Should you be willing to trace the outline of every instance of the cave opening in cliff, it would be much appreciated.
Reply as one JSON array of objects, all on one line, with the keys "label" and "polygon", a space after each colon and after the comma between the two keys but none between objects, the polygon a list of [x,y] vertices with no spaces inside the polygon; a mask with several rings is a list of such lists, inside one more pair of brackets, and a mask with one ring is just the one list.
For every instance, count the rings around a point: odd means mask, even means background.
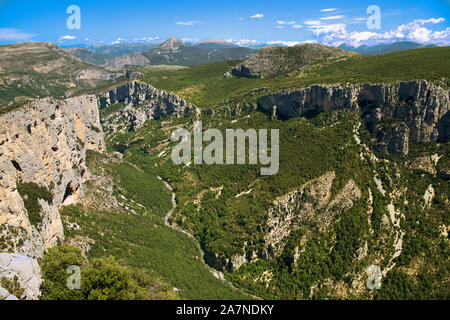
[{"label": "cave opening in cliff", "polygon": [[63,204],[70,196],[74,195],[77,189],[76,188],[72,182],[69,182],[66,187],[65,192],[63,198]]},{"label": "cave opening in cliff", "polygon": [[321,113],[319,106],[315,106],[313,109],[303,113],[302,116],[309,120],[310,119],[312,119]]},{"label": "cave opening in cliff", "polygon": [[18,162],[14,160],[11,160],[12,165],[14,166],[16,170],[22,172],[22,169]]}]

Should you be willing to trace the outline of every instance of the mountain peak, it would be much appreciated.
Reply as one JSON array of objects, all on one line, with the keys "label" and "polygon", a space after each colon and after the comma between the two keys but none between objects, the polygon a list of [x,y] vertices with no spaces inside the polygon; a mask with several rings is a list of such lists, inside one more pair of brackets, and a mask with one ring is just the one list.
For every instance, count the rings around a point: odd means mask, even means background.
[{"label": "mountain peak", "polygon": [[183,41],[174,36],[171,37],[160,45],[159,48],[164,49],[175,50],[179,48],[180,47],[184,46],[184,45]]},{"label": "mountain peak", "polygon": [[194,46],[195,47],[208,50],[209,51],[214,51],[238,47],[238,46],[232,43],[219,39],[213,39],[209,40],[206,40],[195,43]]}]

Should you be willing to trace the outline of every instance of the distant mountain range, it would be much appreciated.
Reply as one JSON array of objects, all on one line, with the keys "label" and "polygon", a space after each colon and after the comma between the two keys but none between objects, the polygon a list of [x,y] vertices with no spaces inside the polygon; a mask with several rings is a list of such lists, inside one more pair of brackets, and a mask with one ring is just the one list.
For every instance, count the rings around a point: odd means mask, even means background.
[{"label": "distant mountain range", "polygon": [[87,47],[65,48],[66,51],[83,61],[97,65],[112,68],[121,68],[127,65],[173,65],[190,66],[204,64],[209,62],[213,62],[231,60],[244,60],[251,56],[256,50],[250,48],[240,47],[231,43],[216,39],[199,42],[191,45],[187,45],[181,40],[175,37],[172,37],[159,45],[145,44],[120,44],[108,46],[104,45],[100,46]]},{"label": "distant mountain range", "polygon": [[210,51],[215,51],[227,49],[232,48],[236,48],[240,46],[218,39],[212,39],[214,40],[209,40],[203,41],[196,43],[193,45],[195,48],[202,49]]},{"label": "distant mountain range", "polygon": [[149,61],[149,64],[154,65],[175,65],[188,66],[204,64],[210,62],[230,60],[242,60],[251,56],[255,51],[254,49],[239,47],[223,41],[216,40],[201,42],[190,46],[186,45],[182,41],[175,37],[172,37],[157,47],[142,53]]},{"label": "distant mountain range", "polygon": [[125,44],[106,45],[102,45],[90,47],[86,48],[90,51],[103,54],[114,57],[122,56],[122,55],[138,53],[144,52],[153,48],[157,46],[157,44],[133,43],[123,43]]},{"label": "distant mountain range", "polygon": [[[128,66],[161,65],[170,65],[191,66],[220,61],[235,60],[244,60],[252,56],[258,50],[254,48],[243,47],[218,39],[208,40],[190,44],[185,43],[176,37],[173,37],[160,44],[128,43],[124,44],[89,46],[80,46],[66,47],[65,50],[82,61],[96,65],[114,69],[118,69]],[[371,46],[364,45],[355,47],[344,44],[337,48],[366,55],[377,55],[405,50],[430,47],[434,47],[434,45],[426,45],[413,42],[404,41],[388,44],[382,44]]]},{"label": "distant mountain range", "polygon": [[128,54],[140,53],[148,50],[157,46],[157,44],[137,43],[118,43],[120,44],[104,45],[94,45],[96,46],[89,45],[85,45],[81,44],[68,46],[61,46],[64,50],[75,49],[84,49],[91,52],[96,53],[103,54],[109,57],[116,57]]},{"label": "distant mountain range", "polygon": [[402,42],[397,42],[389,44],[382,44],[371,46],[364,45],[357,47],[350,46],[343,43],[339,48],[349,51],[357,52],[358,53],[368,55],[377,55],[406,50],[422,48],[431,47],[435,47],[435,45],[428,45],[412,42],[404,41],[400,41]]},{"label": "distant mountain range", "polygon": [[65,49],[66,51],[67,52],[85,62],[100,66],[102,65],[106,65],[111,58],[112,60],[112,57],[102,53],[99,53],[91,51],[85,48],[68,48],[70,49]]}]

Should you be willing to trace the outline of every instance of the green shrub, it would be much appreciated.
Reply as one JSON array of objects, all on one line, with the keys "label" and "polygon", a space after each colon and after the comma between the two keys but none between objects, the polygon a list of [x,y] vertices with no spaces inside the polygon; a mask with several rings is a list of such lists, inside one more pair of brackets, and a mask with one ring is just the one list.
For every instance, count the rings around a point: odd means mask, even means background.
[{"label": "green shrub", "polygon": [[[156,278],[151,276],[148,271],[129,267],[120,263],[113,256],[96,258],[88,260],[82,257],[80,249],[69,246],[61,246],[49,249],[41,261],[41,269],[43,281],[41,288],[42,295],[42,299],[47,300],[137,300],[160,299],[177,299],[176,294],[171,290],[169,286]],[[80,267],[81,275],[81,289],[69,289],[66,282],[71,275],[66,271],[71,264]]]},{"label": "green shrub", "polygon": [[23,287],[22,289],[21,287],[17,276],[16,275],[11,279],[4,277],[0,278],[0,286],[7,290],[10,294],[15,296],[19,298],[21,297],[24,291]]},{"label": "green shrub", "polygon": [[133,278],[131,269],[121,265],[111,256],[110,257],[94,258],[88,267],[84,270],[82,280],[82,291],[86,299],[91,300],[124,300],[145,299],[146,295],[146,290],[138,285],[137,281]]},{"label": "green shrub", "polygon": [[17,188],[19,193],[24,200],[24,204],[29,216],[29,220],[32,225],[36,226],[42,222],[42,217],[40,213],[41,209],[41,205],[39,204],[38,199],[42,199],[49,203],[53,202],[53,196],[51,192],[47,188],[38,186],[37,184],[31,182],[29,183],[17,183]]},{"label": "green shrub", "polygon": [[70,275],[67,272],[67,268],[72,265],[78,265],[80,268],[87,263],[82,257],[80,249],[68,246],[64,246],[60,247],[50,248],[43,257],[40,265],[43,282],[41,287],[42,297],[45,300],[79,300],[83,298],[82,292],[78,290],[71,290],[67,288],[66,283],[67,279]]}]

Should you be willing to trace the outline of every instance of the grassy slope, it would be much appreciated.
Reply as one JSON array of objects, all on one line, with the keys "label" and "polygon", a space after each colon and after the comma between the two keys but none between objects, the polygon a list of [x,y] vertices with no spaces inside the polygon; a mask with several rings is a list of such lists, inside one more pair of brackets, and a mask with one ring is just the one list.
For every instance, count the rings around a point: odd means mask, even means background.
[{"label": "grassy slope", "polygon": [[[355,207],[336,218],[331,228],[325,232],[320,232],[315,225],[307,225],[291,235],[284,254],[276,259],[249,264],[235,273],[228,273],[226,277],[246,291],[265,298],[308,298],[310,287],[327,279],[345,280],[345,274],[363,270],[376,259],[385,266],[391,251],[392,234],[379,226],[390,200],[377,191],[373,176],[375,170],[382,181],[383,188],[391,193],[394,185],[398,188],[406,187],[411,191],[395,203],[396,208],[400,208],[407,218],[402,224],[402,228],[411,236],[405,238],[403,249],[405,254],[397,261],[400,268],[395,268],[383,284],[386,290],[379,293],[367,292],[358,298],[403,298],[444,297],[446,284],[442,280],[447,270],[445,259],[448,247],[436,231],[440,225],[448,223],[445,213],[446,181],[441,176],[433,177],[420,171],[411,172],[404,164],[402,159],[395,157],[389,158],[393,165],[377,164],[359,158],[360,149],[353,138],[354,116],[348,112],[324,113],[311,120],[293,119],[283,122],[270,120],[264,115],[257,112],[247,117],[229,118],[217,115],[213,118],[203,117],[203,126],[218,128],[280,128],[280,169],[277,175],[269,177],[260,177],[257,166],[174,166],[169,158],[173,144],[165,144],[172,127],[181,124],[191,128],[191,119],[175,119],[164,123],[160,121],[149,121],[141,130],[117,135],[108,142],[109,147],[119,144],[126,160],[139,166],[152,175],[161,175],[176,188],[178,205],[174,221],[195,235],[207,252],[214,252],[229,257],[235,254],[242,254],[242,248],[247,241],[249,247],[256,250],[263,244],[264,226],[267,218],[266,211],[272,200],[331,170],[338,174],[332,189],[334,196],[350,178],[362,188],[363,198],[355,203]],[[294,272],[291,263],[294,248],[307,230],[316,230]],[[423,195],[429,184],[433,184],[439,197],[425,215],[423,211]],[[421,259],[423,250],[427,250],[429,256],[421,268],[416,271],[420,276],[418,281],[401,270],[414,269],[417,259]],[[419,147],[411,159],[420,154],[445,153],[448,146]],[[355,262],[355,253],[364,239],[368,241],[370,250],[366,259]],[[259,280],[263,271],[269,271],[274,275],[269,289]],[[369,187],[373,194],[373,213],[368,216]],[[325,289],[320,291],[316,297],[331,297]],[[234,196],[251,189],[251,194],[237,198]],[[401,179],[395,177],[398,168],[402,171]],[[215,188],[223,187],[220,196]],[[420,221],[422,227],[417,229],[416,221]],[[408,285],[407,289],[402,285],[402,281]],[[403,205],[405,200],[409,202],[408,206]]]},{"label": "grassy slope", "polygon": [[271,79],[224,78],[223,76],[237,61],[220,62],[197,66],[175,71],[160,71],[143,68],[144,80],[158,88],[173,92],[201,107],[211,106],[228,99],[233,99],[237,102],[252,99],[245,96],[245,92],[264,87],[271,92],[308,86],[317,83],[327,84],[340,83],[356,83],[369,82],[373,83],[390,82],[405,80],[424,79],[434,81],[450,76],[450,47],[437,47],[411,50],[376,56],[354,56],[348,59],[325,64],[319,63],[288,77],[279,77]]},{"label": "grassy slope", "polygon": [[[341,173],[340,178],[349,177],[352,170],[359,167],[356,149],[344,146],[352,141],[352,129],[353,121],[349,119],[335,126],[323,129],[300,119],[294,119],[288,122],[270,121],[262,113],[255,113],[249,118],[244,118],[232,124],[226,120],[224,124],[220,124],[224,119],[203,119],[204,126],[220,128],[280,128],[280,168],[277,175],[265,177],[259,176],[259,167],[246,165],[242,166],[231,166],[225,165],[181,167],[172,165],[168,151],[163,158],[155,156],[161,151],[169,147],[154,152],[151,148],[168,138],[169,132],[149,135],[152,130],[148,126],[141,131],[116,138],[114,141],[127,146],[125,154],[128,160],[152,172],[159,174],[170,181],[177,190],[177,200],[180,204],[179,208],[189,218],[183,222],[183,227],[193,232],[209,250],[230,255],[241,252],[242,243],[248,235],[254,235],[257,243],[260,235],[257,231],[265,218],[265,211],[271,200],[290,191],[294,188],[326,172],[331,168]],[[197,215],[194,210],[184,208],[194,208],[193,201],[201,191],[222,186],[224,190],[218,202],[213,196]],[[236,198],[236,194],[254,188],[253,196]],[[205,199],[214,194],[207,191]],[[155,123],[152,128],[158,128]]]},{"label": "grassy slope", "polygon": [[[317,44],[303,44],[297,46],[291,47],[273,46],[260,49],[251,57],[245,60],[239,67],[244,66],[247,70],[244,75],[239,70],[237,74],[251,78],[258,77],[271,78],[288,74],[303,67],[307,66],[320,61],[329,61],[338,58],[347,57],[356,54],[338,48]],[[235,75],[237,70],[233,70]]]},{"label": "grassy slope", "polygon": [[[64,208],[61,213],[65,226],[66,241],[87,237],[95,241],[89,252],[90,257],[98,257],[112,255],[119,259],[124,259],[130,266],[147,269],[155,272],[174,287],[178,288],[180,296],[187,299],[248,299],[249,297],[232,288],[225,283],[215,278],[200,260],[200,253],[193,240],[181,233],[165,226],[163,219],[166,213],[171,207],[171,196],[155,175],[140,171],[130,164],[124,163],[112,163],[104,160],[103,156],[93,152],[89,153],[88,165],[94,174],[105,174],[113,179],[116,183],[114,190],[117,199],[123,201],[120,195],[146,206],[144,210],[137,211],[136,215],[117,212],[110,212],[102,211],[100,207],[92,207],[72,206]],[[81,230],[71,230],[67,225],[68,221],[80,224]],[[132,202],[125,205],[133,206]]]},{"label": "grassy slope", "polygon": [[10,110],[19,105],[32,99],[50,96],[60,98],[64,97],[65,93],[69,90],[77,91],[87,89],[92,89],[96,87],[113,83],[115,81],[93,80],[74,80],[74,72],[85,69],[96,70],[107,72],[105,69],[85,63],[77,59],[66,52],[53,43],[43,42],[36,43],[28,43],[0,46],[0,113]]},{"label": "grassy slope", "polygon": [[[218,252],[228,256],[241,252],[244,241],[249,241],[256,249],[261,240],[261,225],[266,218],[265,211],[272,199],[331,169],[335,170],[338,178],[333,186],[333,192],[337,192],[350,177],[362,188],[363,198],[327,232],[316,234],[306,249],[304,259],[292,273],[290,262],[293,248],[302,236],[302,230],[289,237],[286,251],[280,258],[267,262],[262,261],[246,266],[234,274],[227,275],[234,283],[260,296],[270,298],[307,298],[310,286],[327,279],[340,280],[346,273],[361,270],[377,255],[389,257],[391,236],[379,226],[390,199],[379,194],[373,180],[373,169],[381,177],[385,191],[392,192],[392,181],[388,183],[400,169],[403,177],[393,181],[396,188],[407,188],[409,192],[394,203],[407,218],[401,222],[406,233],[402,255],[397,260],[397,265],[384,281],[382,292],[364,294],[363,298],[441,298],[447,295],[445,287],[446,262],[449,248],[437,231],[442,224],[448,225],[444,200],[448,197],[448,182],[441,176],[434,177],[421,171],[412,171],[405,167],[404,159],[390,158],[392,165],[374,165],[367,160],[360,160],[358,148],[352,139],[353,118],[345,116],[333,126],[328,126],[337,121],[328,119],[332,114],[323,114],[311,120],[293,119],[285,122],[269,121],[262,114],[256,113],[236,121],[218,115],[213,119],[204,118],[204,127],[280,128],[280,170],[278,176],[258,177],[257,166],[207,166],[173,167],[167,154],[161,158],[156,155],[163,150],[170,150],[170,145],[161,149],[156,147],[168,137],[169,132],[158,137],[150,134],[157,126],[147,132],[145,128],[139,132],[116,137],[115,141],[125,146],[127,159],[161,175],[174,185],[178,193],[179,209],[175,221],[195,234],[207,251]],[[269,87],[267,91],[276,91],[283,87],[296,88],[316,83],[367,82],[389,82],[403,80],[424,79],[436,81],[446,78],[440,83],[446,86],[450,72],[449,47],[412,50],[374,57],[357,57],[326,65],[316,65],[292,77],[282,77],[270,80],[238,79],[224,79],[222,76],[233,62],[217,63],[169,72],[154,72],[144,69],[146,80],[157,87],[175,92],[202,107],[214,105],[232,97],[241,102],[246,91],[265,86]],[[423,213],[423,194],[430,183],[435,187],[437,196],[427,214]],[[415,145],[418,151],[409,158],[434,152],[448,154],[448,145],[439,146]],[[355,264],[354,255],[363,238],[369,241],[369,259]],[[367,207],[369,187],[375,195],[371,218],[374,235],[367,231]],[[268,269],[274,276],[269,290],[256,280]],[[250,195],[234,198],[237,193],[253,189]],[[429,255],[421,266],[417,268],[417,261],[422,261],[424,249]],[[330,293],[324,288],[315,297],[326,297]],[[223,186],[220,198],[216,199],[217,192],[210,190]],[[203,195],[200,205],[193,202],[199,195]],[[366,143],[371,139],[365,131]],[[415,270],[412,277],[407,270]]]}]

